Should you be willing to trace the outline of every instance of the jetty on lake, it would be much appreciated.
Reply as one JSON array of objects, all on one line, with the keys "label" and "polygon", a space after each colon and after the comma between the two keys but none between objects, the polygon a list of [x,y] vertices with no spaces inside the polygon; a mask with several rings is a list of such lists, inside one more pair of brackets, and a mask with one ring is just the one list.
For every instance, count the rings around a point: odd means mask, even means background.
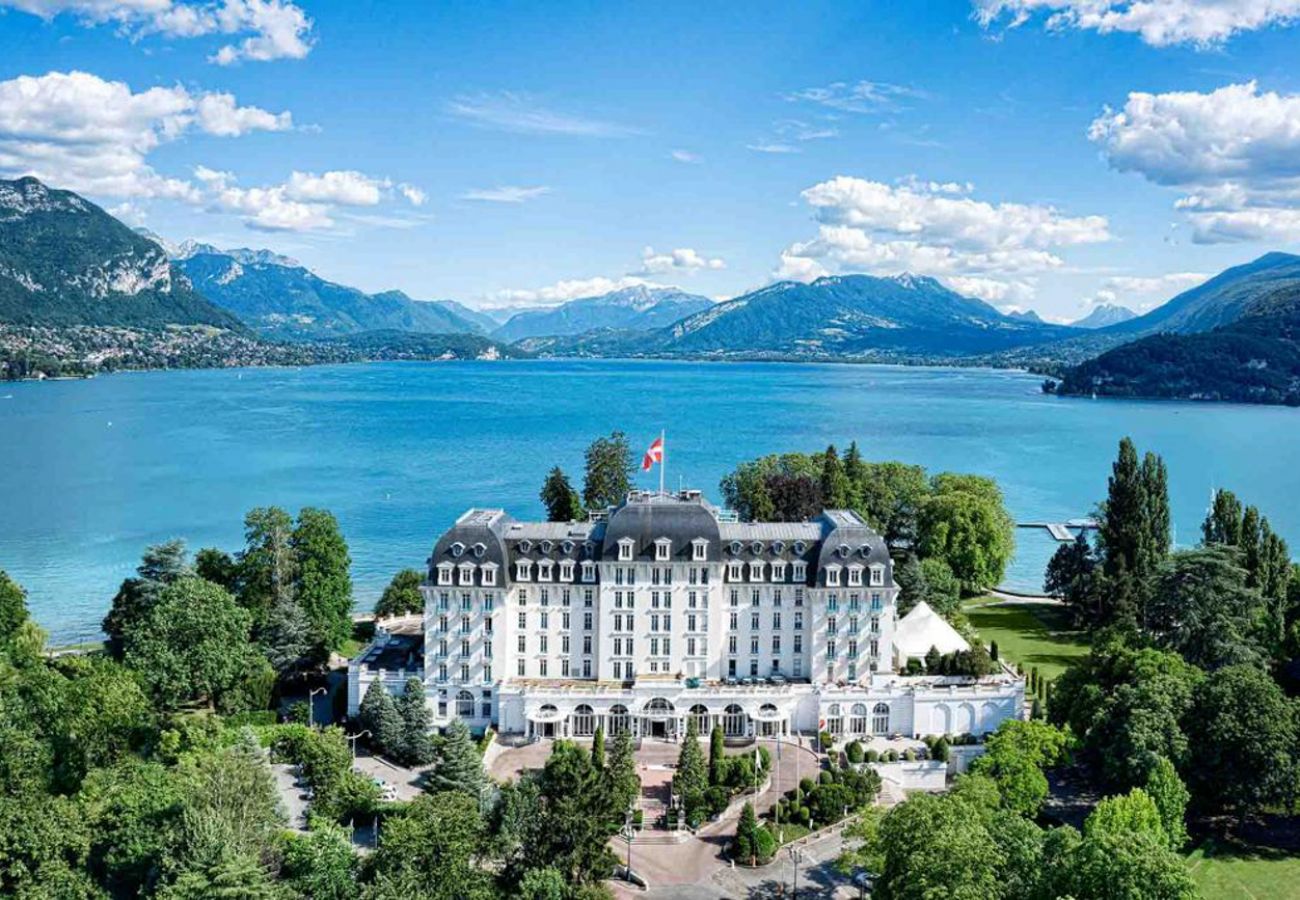
[{"label": "jetty on lake", "polygon": [[1038,521],[1017,523],[1017,527],[1024,528],[1037,528],[1046,529],[1052,538],[1060,542],[1069,542],[1075,540],[1078,532],[1097,529],[1099,525],[1097,520],[1089,517],[1070,519],[1065,522],[1052,522]]}]

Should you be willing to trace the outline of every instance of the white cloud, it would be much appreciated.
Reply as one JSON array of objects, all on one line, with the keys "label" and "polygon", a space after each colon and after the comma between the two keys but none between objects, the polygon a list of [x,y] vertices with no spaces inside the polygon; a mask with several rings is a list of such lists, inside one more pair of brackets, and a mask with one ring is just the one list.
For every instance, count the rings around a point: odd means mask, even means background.
[{"label": "white cloud", "polygon": [[[1005,281],[975,276],[948,276],[943,279],[949,287],[961,294],[995,304],[1006,304],[1010,301],[1024,301],[1032,298],[1036,290],[1036,283],[1031,279]],[[1002,311],[1022,311],[1025,307],[1010,305]]]},{"label": "white cloud", "polygon": [[208,202],[216,209],[241,215],[246,225],[256,230],[273,231],[318,231],[332,228],[341,214],[353,222],[384,227],[415,227],[421,221],[407,218],[342,211],[376,206],[395,195],[390,179],[373,177],[353,170],[336,170],[319,173],[293,171],[285,183],[270,186],[243,188],[236,185],[229,173],[210,173],[196,176],[214,188]]},{"label": "white cloud", "polygon": [[545,186],[534,186],[530,187],[505,185],[492,188],[474,189],[467,191],[461,195],[461,199],[484,202],[514,204],[520,204],[540,197],[550,193],[552,188]]},{"label": "white cloud", "polygon": [[1159,47],[1181,44],[1209,47],[1220,43],[1238,33],[1274,26],[1288,26],[1300,18],[1300,0],[974,0],[975,17],[985,28],[1005,19],[1010,27],[1017,27],[1044,13],[1047,27],[1056,30],[1071,28],[1093,30],[1103,34],[1115,32],[1138,34],[1145,43]]},{"label": "white cloud", "polygon": [[255,107],[239,107],[230,94],[193,93],[181,86],[152,88],[136,93],[124,82],[107,81],[89,73],[75,71],[37,76],[22,76],[0,83],[0,171],[10,175],[33,174],[56,185],[102,197],[127,198],[167,197],[193,200],[196,188],[187,181],[159,175],[147,162],[147,156],[159,146],[193,132],[229,137],[255,130],[281,130],[291,125],[290,113],[273,114]]},{"label": "white cloud", "polygon": [[171,38],[191,38],[212,35],[243,37],[238,42],[221,46],[209,60],[225,66],[242,60],[261,61],[304,58],[311,49],[313,24],[300,7],[285,0],[223,0],[207,4],[175,2],[171,0],[0,0],[0,7],[9,7],[50,20],[61,15],[70,15],[87,25],[111,24],[132,38],[155,34]]},{"label": "white cloud", "polygon": [[678,162],[690,164],[698,163],[702,160],[698,154],[684,150],[678,149],[670,152],[670,157]]},{"label": "white cloud", "polygon": [[604,138],[623,137],[638,134],[638,130],[624,125],[560,113],[544,108],[531,96],[509,92],[502,92],[495,94],[462,95],[447,103],[445,109],[451,115],[476,125],[516,133],[561,135]]},{"label": "white cloud", "polygon": [[264,231],[304,231],[328,229],[334,225],[329,206],[323,203],[304,202],[290,198],[285,184],[267,188],[241,188],[230,184],[220,188],[211,201],[221,210],[239,213],[248,227]]},{"label": "white cloud", "polygon": [[909,86],[884,82],[861,80],[856,82],[835,82],[825,86],[807,88],[785,94],[784,99],[791,102],[811,103],[839,111],[863,114],[879,113],[896,110],[902,101],[909,99],[918,99],[926,96],[924,92]]},{"label": "white cloud", "polygon": [[748,150],[768,154],[792,154],[801,152],[799,148],[795,146],[778,142],[757,142],[746,146]]},{"label": "white cloud", "polygon": [[634,274],[643,275],[661,274],[668,272],[692,272],[702,270],[720,270],[725,268],[725,261],[720,258],[712,258],[701,255],[693,248],[678,248],[669,252],[659,253],[648,246],[643,250],[641,270]]},{"label": "white cloud", "polygon": [[428,196],[426,192],[420,188],[414,185],[404,183],[398,186],[398,190],[407,201],[412,205],[418,207],[422,206],[428,201]]},{"label": "white cloud", "polygon": [[286,196],[293,200],[320,203],[330,203],[351,206],[373,206],[378,204],[392,185],[387,179],[373,178],[357,171],[341,170],[317,174],[294,171],[285,186]]},{"label": "white cloud", "polygon": [[903,185],[890,185],[863,179],[840,176],[806,189],[801,195],[813,208],[818,230],[816,237],[789,245],[782,254],[778,277],[806,280],[837,272],[916,273],[941,277],[959,289],[987,299],[1025,298],[1033,294],[1033,274],[1060,267],[1059,248],[1109,241],[1108,221],[1102,216],[1070,217],[1050,206],[1009,203],[995,204],[965,196],[968,186],[955,183],[932,183],[915,180]]},{"label": "white cloud", "polygon": [[1119,303],[1141,311],[1147,310],[1184,291],[1204,283],[1212,275],[1196,272],[1176,272],[1153,276],[1111,276],[1103,279],[1099,288],[1093,295],[1084,299],[1083,306],[1089,308],[1095,305]]},{"label": "white cloud", "polygon": [[1261,92],[1254,81],[1231,85],[1209,92],[1131,93],[1121,110],[1108,109],[1090,124],[1089,139],[1100,145],[1110,165],[1118,171],[1134,172],[1159,185],[1179,188],[1186,193],[1174,204],[1191,220],[1194,241],[1208,243],[1247,240],[1300,240],[1300,217],[1295,208],[1300,202],[1300,95]]},{"label": "white cloud", "polygon": [[556,305],[571,300],[600,295],[624,288],[641,285],[652,287],[663,286],[639,277],[629,276],[616,279],[598,276],[593,278],[561,280],[551,285],[536,289],[507,289],[490,294],[486,305],[499,307],[522,305]]}]

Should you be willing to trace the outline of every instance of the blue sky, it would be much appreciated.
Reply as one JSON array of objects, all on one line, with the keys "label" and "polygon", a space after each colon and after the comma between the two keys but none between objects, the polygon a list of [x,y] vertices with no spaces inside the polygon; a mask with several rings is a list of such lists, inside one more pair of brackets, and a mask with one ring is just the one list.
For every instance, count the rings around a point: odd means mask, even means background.
[{"label": "blue sky", "polygon": [[643,279],[724,298],[784,277],[915,270],[987,299],[1068,320],[1102,299],[1147,307],[1227,266],[1300,241],[1300,29],[1290,26],[1300,2],[1156,0],[1140,9],[1103,0],[990,0],[913,3],[418,3],[221,0],[219,6],[148,0],[0,0],[0,173],[37,175],[75,189],[167,238],[270,248],[293,255],[324,276],[372,290],[399,288],[420,299],[454,298],[480,306],[549,302]]}]

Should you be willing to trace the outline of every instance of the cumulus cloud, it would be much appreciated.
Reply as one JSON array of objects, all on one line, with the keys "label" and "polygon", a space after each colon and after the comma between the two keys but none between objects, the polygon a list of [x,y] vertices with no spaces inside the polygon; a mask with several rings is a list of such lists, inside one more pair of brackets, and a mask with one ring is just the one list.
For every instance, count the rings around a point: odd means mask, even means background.
[{"label": "cumulus cloud", "polygon": [[0,83],[0,171],[10,175],[32,174],[57,185],[103,197],[194,199],[196,188],[189,181],[159,175],[146,161],[149,154],[163,144],[195,132],[227,137],[259,130],[279,131],[292,126],[290,113],[271,113],[256,107],[240,107],[230,94],[194,93],[181,86],[157,87],[136,93],[124,82],[107,81],[89,73],[75,71],[37,76],[22,76]]},{"label": "cumulus cloud", "polygon": [[425,205],[428,199],[427,193],[420,188],[414,185],[403,183],[397,188],[403,197],[412,205],[418,207]]},{"label": "cumulus cloud", "polygon": [[330,203],[353,206],[376,206],[392,184],[386,179],[374,178],[353,170],[339,170],[317,174],[295,171],[291,175],[284,187],[288,197],[295,200],[320,203]]},{"label": "cumulus cloud", "polygon": [[1050,30],[1084,29],[1106,34],[1115,32],[1136,34],[1147,44],[1159,47],[1182,44],[1206,47],[1217,45],[1238,33],[1274,26],[1290,25],[1300,18],[1300,0],[974,0],[974,16],[985,28],[1003,21],[1010,27],[1017,27],[1041,16]]},{"label": "cumulus cloud", "polygon": [[0,0],[0,7],[9,7],[50,20],[62,15],[68,15],[89,26],[110,24],[132,38],[155,34],[170,38],[192,38],[213,35],[243,38],[222,46],[209,58],[213,62],[226,66],[241,61],[266,61],[278,59],[301,59],[309,53],[312,45],[312,22],[298,6],[285,0],[223,0],[211,3],[187,3],[170,0]]},{"label": "cumulus cloud", "polygon": [[598,276],[590,278],[562,280],[541,288],[533,289],[508,289],[491,293],[487,299],[487,306],[556,305],[571,300],[600,295],[628,287],[641,285],[652,287],[663,286],[639,277],[629,276],[616,279]]},{"label": "cumulus cloud", "polygon": [[[421,192],[409,185],[394,187],[390,179],[373,177],[353,170],[334,170],[321,173],[294,171],[286,181],[278,185],[244,188],[237,185],[230,173],[219,172],[196,176],[214,188],[207,202],[216,209],[239,214],[249,228],[266,231],[307,231],[326,230],[334,227],[340,208],[353,209],[374,207],[398,194],[405,196],[411,191]],[[410,227],[415,223],[408,219],[368,214],[348,213],[350,219],[368,224],[390,227]]]},{"label": "cumulus cloud", "polygon": [[535,199],[550,193],[552,188],[545,186],[530,186],[532,187],[506,185],[491,188],[475,189],[467,191],[461,195],[461,199],[483,202],[513,204],[520,204]]},{"label": "cumulus cloud", "polygon": [[912,178],[894,185],[841,175],[806,189],[801,196],[812,207],[818,226],[816,237],[789,245],[782,254],[777,277],[807,280],[838,272],[915,273],[935,276],[985,299],[1002,300],[1032,296],[1034,274],[1063,266],[1058,251],[1062,248],[1110,240],[1107,220],[1100,216],[1069,216],[1050,206],[977,200],[967,194],[968,186],[955,183],[931,183]]},{"label": "cumulus cloud", "polygon": [[492,94],[462,95],[445,104],[446,113],[477,126],[516,133],[560,135],[603,138],[625,137],[640,133],[638,129],[615,123],[561,113],[548,109],[528,95],[510,92]]},{"label": "cumulus cloud", "polygon": [[650,275],[671,272],[692,272],[702,270],[720,270],[725,268],[725,261],[720,258],[711,258],[702,255],[692,248],[678,248],[668,252],[659,253],[647,245],[642,254],[642,265],[636,275]]},{"label": "cumulus cloud", "polygon": [[1196,242],[1213,243],[1246,240],[1292,240],[1300,238],[1300,216],[1294,208],[1300,201],[1300,95],[1261,92],[1254,82],[1229,85],[1210,92],[1131,93],[1121,110],[1107,109],[1090,125],[1089,138],[1100,146],[1110,165],[1117,170],[1137,173],[1155,184],[1179,188],[1185,193],[1174,205],[1188,216]]}]

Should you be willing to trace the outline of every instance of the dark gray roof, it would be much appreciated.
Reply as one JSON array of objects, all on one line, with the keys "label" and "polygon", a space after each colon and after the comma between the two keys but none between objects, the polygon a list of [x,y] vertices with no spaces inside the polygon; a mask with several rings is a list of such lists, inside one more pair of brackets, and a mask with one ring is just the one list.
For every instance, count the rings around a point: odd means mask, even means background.
[{"label": "dark gray roof", "polygon": [[451,528],[440,537],[429,561],[430,581],[437,580],[434,571],[439,564],[469,562],[479,565],[490,562],[504,570],[508,563],[504,534],[514,520],[501,509],[471,509],[462,515]]},{"label": "dark gray roof", "polygon": [[857,514],[850,510],[826,510],[816,521],[822,526],[823,532],[818,554],[817,565],[819,573],[828,565],[835,564],[845,567],[855,564],[864,566],[877,565],[886,565],[886,582],[892,584],[891,558],[885,540],[866,524]]},{"label": "dark gray roof", "polygon": [[721,538],[717,511],[697,495],[686,496],[641,494],[632,494],[625,503],[611,512],[605,529],[603,551],[607,558],[616,559],[619,541],[630,538],[635,542],[634,555],[637,559],[654,559],[654,543],[663,537],[671,540],[671,556],[676,562],[692,559],[692,542],[701,538],[707,541],[706,560],[712,562],[720,561]]}]

